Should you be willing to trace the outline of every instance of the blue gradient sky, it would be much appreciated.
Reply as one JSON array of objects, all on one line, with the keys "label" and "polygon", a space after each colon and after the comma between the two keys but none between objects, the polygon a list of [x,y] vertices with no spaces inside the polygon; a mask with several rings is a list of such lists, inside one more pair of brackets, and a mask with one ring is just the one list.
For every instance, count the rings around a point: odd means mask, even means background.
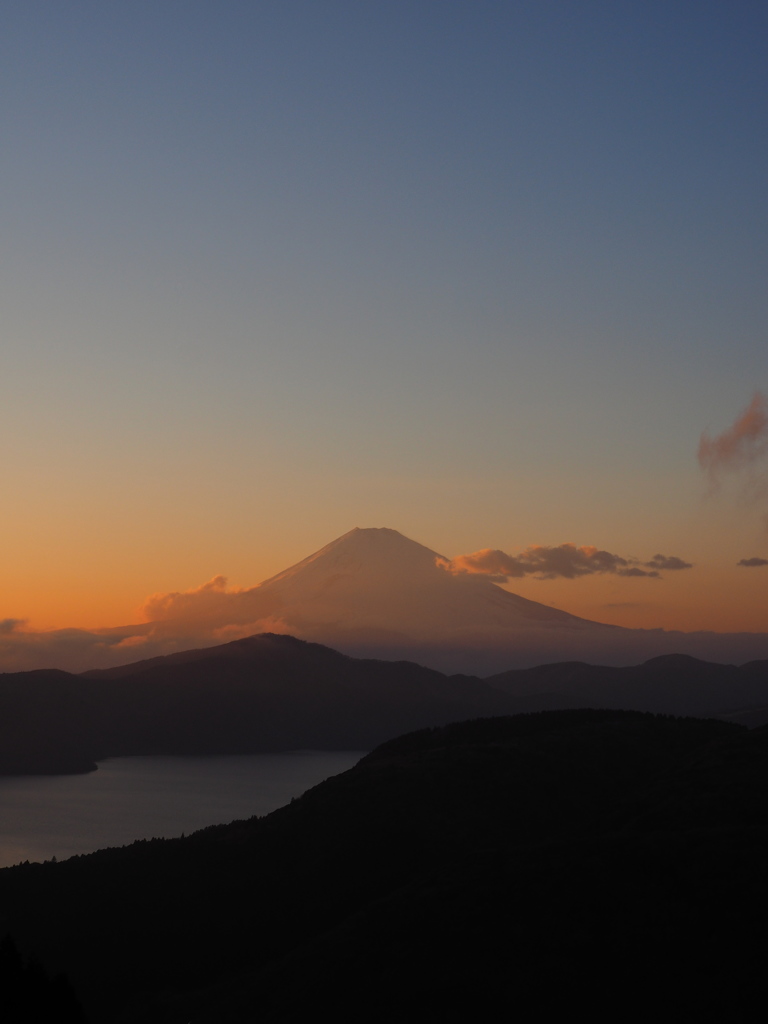
[{"label": "blue gradient sky", "polygon": [[2,225],[0,417],[5,437],[4,566],[0,613],[42,627],[130,622],[148,592],[192,588],[217,573],[251,586],[354,526],[390,526],[446,554],[570,541],[645,559],[661,551],[696,563],[677,580],[520,581],[511,589],[589,617],[631,625],[768,629],[768,570],[736,568],[738,558],[768,555],[761,472],[710,493],[695,459],[699,435],[723,431],[768,380],[766,241],[768,7],[758,2],[483,2],[340,2],[4,1],[0,44]]}]

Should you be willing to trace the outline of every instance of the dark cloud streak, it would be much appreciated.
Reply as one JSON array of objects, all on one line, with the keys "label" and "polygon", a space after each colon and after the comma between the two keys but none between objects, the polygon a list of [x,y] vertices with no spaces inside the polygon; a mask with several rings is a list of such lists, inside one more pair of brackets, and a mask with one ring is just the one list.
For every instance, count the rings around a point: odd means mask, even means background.
[{"label": "dark cloud streak", "polygon": [[657,570],[672,571],[684,570],[692,567],[692,563],[689,563],[675,556],[666,556],[662,554],[657,554],[648,562],[644,563],[646,567]]},{"label": "dark cloud streak", "polygon": [[0,620],[0,635],[5,635],[16,632],[18,629],[26,624],[27,620],[23,619],[9,618]]}]

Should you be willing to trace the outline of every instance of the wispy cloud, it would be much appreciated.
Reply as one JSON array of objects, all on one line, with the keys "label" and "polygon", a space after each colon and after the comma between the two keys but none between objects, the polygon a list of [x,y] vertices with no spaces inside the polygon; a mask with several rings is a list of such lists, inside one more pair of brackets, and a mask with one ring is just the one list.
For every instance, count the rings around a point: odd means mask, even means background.
[{"label": "wispy cloud", "polygon": [[746,409],[741,413],[730,427],[713,438],[706,432],[702,433],[698,449],[698,460],[701,467],[709,475],[713,482],[717,482],[722,473],[741,469],[752,465],[763,459],[768,453],[768,404],[764,395],[760,392],[756,392]]},{"label": "wispy cloud", "polygon": [[768,559],[756,557],[755,557],[741,559],[737,564],[738,566],[747,567],[759,567],[768,566]]},{"label": "wispy cloud", "polygon": [[531,545],[514,556],[497,549],[484,549],[449,560],[440,559],[437,564],[453,574],[483,574],[497,581],[528,576],[544,579],[564,578],[571,579],[597,574],[611,574],[627,577],[659,578],[662,570],[678,570],[692,568],[691,564],[675,556],[656,555],[647,563],[634,558],[628,558],[591,546],[578,546],[572,543],[565,543],[555,546]]}]

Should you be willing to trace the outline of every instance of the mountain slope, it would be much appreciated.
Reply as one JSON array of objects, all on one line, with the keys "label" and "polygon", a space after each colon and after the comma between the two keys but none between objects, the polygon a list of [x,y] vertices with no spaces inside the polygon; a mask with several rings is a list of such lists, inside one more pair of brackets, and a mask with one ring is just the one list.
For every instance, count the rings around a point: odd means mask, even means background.
[{"label": "mountain slope", "polygon": [[494,665],[542,660],[564,645],[567,650],[597,647],[622,631],[615,627],[594,623],[505,591],[481,575],[451,574],[442,565],[448,561],[438,553],[388,528],[356,528],[302,561],[256,587],[261,605],[283,619],[289,632],[357,656],[412,660],[449,672],[464,671],[479,675]]},{"label": "mountain slope", "polygon": [[273,599],[292,618],[347,630],[385,629],[406,634],[415,630],[423,634],[473,626],[500,625],[515,629],[538,623],[557,623],[573,627],[597,625],[564,612],[506,592],[480,575],[454,575],[439,566],[448,559],[393,530],[384,528],[354,529],[305,559],[261,584],[258,592]]}]

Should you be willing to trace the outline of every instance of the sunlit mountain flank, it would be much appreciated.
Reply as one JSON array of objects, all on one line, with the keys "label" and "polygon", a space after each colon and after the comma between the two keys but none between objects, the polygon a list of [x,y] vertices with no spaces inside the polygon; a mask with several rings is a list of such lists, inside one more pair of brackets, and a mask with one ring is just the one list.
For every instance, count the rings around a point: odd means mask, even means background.
[{"label": "sunlit mountain flank", "polygon": [[[264,582],[257,590],[272,614],[281,616],[288,631],[352,653],[383,657],[407,657],[434,665],[443,660],[440,649],[446,648],[451,667],[469,669],[482,650],[503,646],[518,659],[540,644],[545,650],[550,636],[555,647],[567,636],[578,647],[582,637],[613,634],[615,630],[508,592],[480,575],[454,575],[444,568],[447,558],[389,528],[355,528],[289,569]],[[468,663],[459,667],[455,662],[464,658]]]}]

